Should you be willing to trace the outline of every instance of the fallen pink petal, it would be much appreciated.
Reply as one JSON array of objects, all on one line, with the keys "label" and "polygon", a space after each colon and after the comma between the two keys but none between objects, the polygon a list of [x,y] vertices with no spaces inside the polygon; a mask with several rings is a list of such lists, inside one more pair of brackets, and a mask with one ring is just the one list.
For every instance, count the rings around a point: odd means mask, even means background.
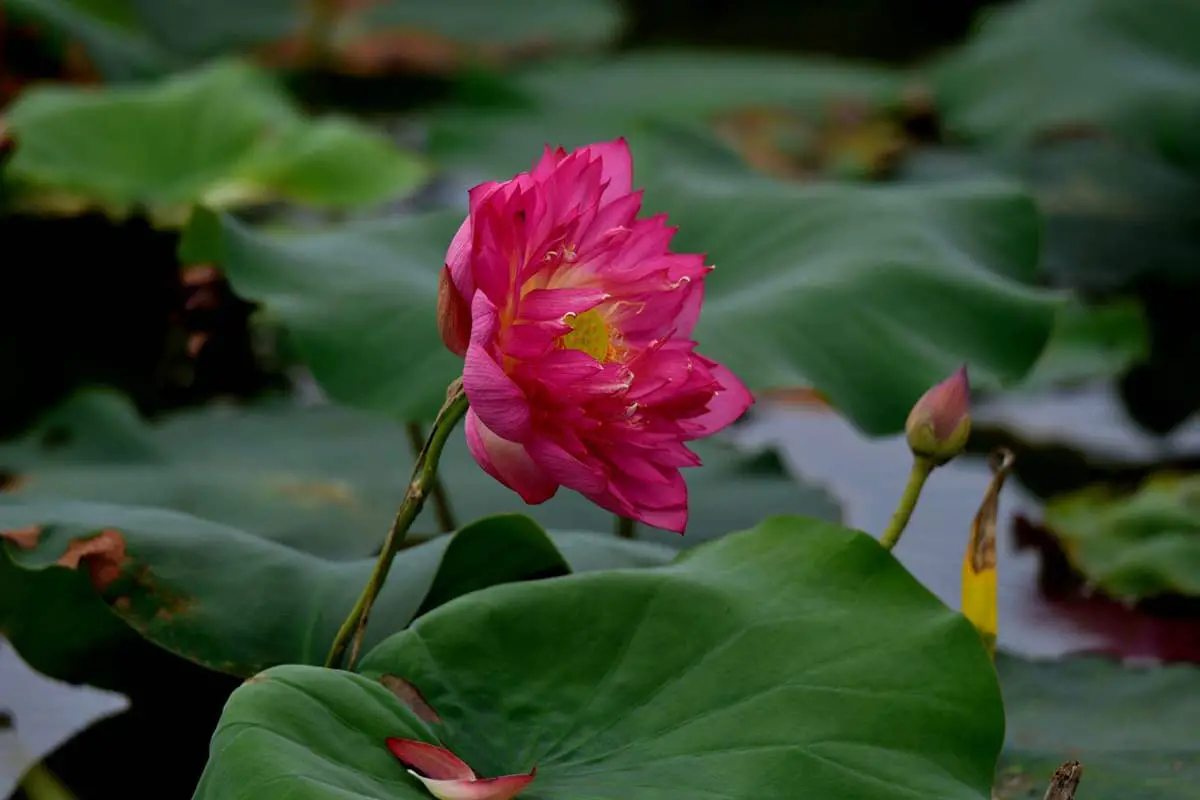
[{"label": "fallen pink petal", "polygon": [[489,778],[481,778],[464,762],[447,749],[415,740],[389,738],[386,744],[408,772],[422,782],[431,794],[440,800],[508,800],[520,794],[533,780],[536,775],[536,765],[529,773]]},{"label": "fallen pink petal", "polygon": [[552,498],[561,485],[576,491],[610,512],[682,534],[688,518],[687,488],[680,470],[701,463],[685,443],[717,433],[738,419],[754,401],[749,391],[729,369],[699,354],[692,336],[703,302],[705,277],[712,269],[702,254],[674,253],[668,248],[675,233],[662,214],[639,219],[642,192],[633,190],[632,156],[625,141],[620,139],[568,152],[548,149],[533,169],[505,182],[488,182],[470,190],[470,212],[448,249],[439,300],[439,320],[446,347],[465,357],[463,383],[470,404],[465,434],[472,455],[486,472],[534,505]]}]

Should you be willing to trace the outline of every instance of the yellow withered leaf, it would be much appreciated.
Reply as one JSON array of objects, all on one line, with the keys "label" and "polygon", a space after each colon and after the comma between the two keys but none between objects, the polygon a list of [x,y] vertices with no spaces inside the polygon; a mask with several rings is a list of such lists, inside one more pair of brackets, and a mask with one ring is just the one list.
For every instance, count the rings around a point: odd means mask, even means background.
[{"label": "yellow withered leaf", "polygon": [[1000,449],[993,453],[990,463],[993,476],[972,524],[970,541],[964,557],[962,577],[962,613],[976,626],[990,654],[994,655],[998,627],[996,531],[1000,492],[1015,461],[1012,451]]}]

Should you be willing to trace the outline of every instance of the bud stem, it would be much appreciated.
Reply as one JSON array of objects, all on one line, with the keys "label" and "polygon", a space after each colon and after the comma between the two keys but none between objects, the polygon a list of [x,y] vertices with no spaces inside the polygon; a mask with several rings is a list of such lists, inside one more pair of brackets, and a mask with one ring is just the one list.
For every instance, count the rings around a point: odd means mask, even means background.
[{"label": "bud stem", "polygon": [[419,514],[436,478],[440,456],[451,433],[468,409],[468,400],[458,380],[447,391],[447,399],[432,427],[427,441],[414,466],[413,476],[387,536],[373,572],[357,602],[339,630],[325,662],[325,667],[336,668],[340,666],[348,646],[353,642],[346,668],[352,670],[357,660],[373,603],[383,586],[397,552],[401,549],[406,533]]},{"label": "bud stem", "polygon": [[617,537],[625,539],[637,539],[637,521],[620,515],[615,515],[614,530]]},{"label": "bud stem", "polygon": [[886,530],[881,539],[881,544],[890,551],[895,547],[906,527],[916,506],[922,490],[930,474],[936,466],[932,459],[915,454],[907,484]]}]

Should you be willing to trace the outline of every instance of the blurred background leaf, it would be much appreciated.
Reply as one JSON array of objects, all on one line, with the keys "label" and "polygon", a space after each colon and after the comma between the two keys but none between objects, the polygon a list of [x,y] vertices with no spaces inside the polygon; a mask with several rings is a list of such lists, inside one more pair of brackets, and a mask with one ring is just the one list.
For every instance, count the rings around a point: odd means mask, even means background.
[{"label": "blurred background leaf", "polygon": [[[651,158],[646,200],[647,210],[670,209],[670,221],[681,229],[675,247],[704,253],[719,267],[706,282],[706,310],[696,334],[705,352],[729,365],[756,389],[814,385],[869,433],[898,431],[913,401],[933,382],[966,360],[973,365],[975,382],[983,386],[1017,382],[1034,363],[1049,337],[1060,299],[1026,284],[1036,271],[1037,223],[1032,203],[1015,187],[1001,183],[920,187],[792,186],[748,173],[686,171]],[[411,418],[431,418],[458,368],[456,359],[439,347],[434,314],[437,281],[445,246],[460,218],[449,213],[355,226],[335,232],[265,237],[226,217],[218,221],[203,212],[194,219],[184,242],[183,259],[218,263],[242,298],[262,301],[296,337],[304,359],[334,399]],[[394,286],[373,296],[370,287]]]},{"label": "blurred background leaf", "polygon": [[1098,486],[1056,498],[1046,506],[1042,523],[1058,540],[1071,564],[1089,585],[1117,599],[1129,602],[1171,594],[1200,599],[1200,482],[1195,475],[1163,474],[1149,478],[1131,494],[1117,493]]},{"label": "blurred background leaf", "polygon": [[1187,0],[1168,0],[1149,13],[1139,0],[1037,0],[988,11],[969,45],[947,56],[931,73],[950,130],[997,145],[1026,142],[1035,137],[1073,129],[1097,129],[1154,150],[1168,160],[1200,169],[1200,153],[1194,132],[1200,121],[1200,55],[1194,38],[1200,26],[1200,7]]},{"label": "blurred background leaf", "polygon": [[[282,401],[245,409],[214,407],[176,414],[156,426],[144,424],[125,399],[103,391],[80,394],[51,411],[25,440],[0,447],[0,468],[5,478],[0,498],[41,503],[57,499],[170,509],[241,530],[315,556],[337,560],[365,557],[379,548],[412,469],[413,455],[403,427],[386,419],[339,407],[303,408]],[[751,526],[764,515],[803,511],[834,520],[840,511],[820,490],[795,484],[770,452],[743,454],[728,444],[701,441],[694,447],[706,463],[685,472],[692,494],[692,520],[686,538],[666,531],[645,531],[646,537],[677,548]],[[551,530],[611,530],[611,516],[567,489],[542,506],[527,508],[517,495],[488,477],[471,459],[461,433],[453,437],[443,457],[444,480],[455,517],[463,524],[484,515],[525,511]],[[415,533],[426,537],[438,532],[429,507],[413,528]]]},{"label": "blurred background leaf", "polygon": [[1059,309],[1051,337],[1033,369],[1020,383],[1024,391],[1036,391],[1106,379],[1119,375],[1148,357],[1150,349],[1148,325],[1143,307],[1134,300],[1123,298],[1101,305],[1085,305],[1077,300]]},{"label": "blurred background leaf", "polygon": [[414,155],[400,151],[375,133],[350,120],[307,120],[265,76],[239,63],[224,62],[193,72],[183,73],[148,87],[111,89],[102,94],[65,86],[31,89],[9,109],[5,119],[18,147],[6,175],[27,188],[15,201],[18,208],[75,212],[96,206],[121,217],[136,209],[146,209],[154,217],[182,223],[189,204],[202,201],[218,207],[277,199],[331,206],[374,203],[412,191],[424,177],[425,167]]},{"label": "blurred background leaf", "polygon": [[904,178],[915,181],[977,179],[983,174],[1008,175],[1028,185],[1047,221],[1043,273],[1051,282],[1103,295],[1137,288],[1146,278],[1194,279],[1198,268],[1192,255],[1200,244],[1197,205],[1200,200],[1200,185],[1195,176],[1145,152],[1101,138],[1082,138],[1017,147],[998,153],[975,153],[958,149],[926,148],[912,154],[900,167]]},{"label": "blurred background leaf", "polygon": [[150,38],[138,16],[134,0],[7,0],[5,11],[14,15],[19,22],[35,23],[50,27],[52,38],[60,49],[76,48],[76,57],[84,60],[107,80],[122,81],[142,79],[163,74],[173,67],[181,66],[172,54]]},{"label": "blurred background leaf", "polygon": [[848,99],[879,106],[899,98],[903,81],[898,74],[885,69],[828,61],[807,60],[779,55],[721,54],[673,50],[629,54],[603,61],[576,59],[534,65],[512,75],[510,87],[520,99],[507,109],[482,113],[473,107],[444,109],[430,115],[430,151],[446,164],[471,171],[471,175],[504,176],[529,168],[531,157],[523,153],[531,142],[546,141],[570,147],[627,134],[652,121],[694,122],[729,128],[734,115],[793,112],[817,120],[834,108],[836,101]]},{"label": "blurred background leaf", "polygon": [[115,81],[141,79],[234,53],[248,52],[275,66],[304,69],[318,66],[314,37],[321,37],[331,50],[334,71],[365,75],[398,71],[454,72],[476,59],[498,63],[560,47],[575,51],[605,44],[616,35],[622,18],[610,0],[527,0],[499,5],[483,0],[457,0],[451,3],[415,4],[400,0],[257,0],[249,3],[221,0],[11,0],[15,10],[23,16],[54,27],[56,33],[78,43],[105,78]]}]

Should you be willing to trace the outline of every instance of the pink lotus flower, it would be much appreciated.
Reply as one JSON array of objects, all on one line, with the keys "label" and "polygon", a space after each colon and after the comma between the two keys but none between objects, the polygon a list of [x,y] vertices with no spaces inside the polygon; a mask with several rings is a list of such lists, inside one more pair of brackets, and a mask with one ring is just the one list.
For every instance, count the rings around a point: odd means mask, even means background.
[{"label": "pink lotus flower", "polygon": [[642,192],[632,192],[632,160],[624,139],[584,147],[572,153],[548,150],[533,170],[502,183],[488,182],[470,190],[470,213],[449,246],[439,294],[439,320],[445,345],[465,358],[463,382],[470,405],[465,430],[471,453],[484,470],[533,505],[548,500],[562,485],[579,492],[608,511],[681,534],[687,522],[687,489],[679,469],[701,464],[685,443],[717,432],[735,421],[753,402],[751,394],[728,369],[698,354],[691,336],[702,306],[704,277],[711,269],[700,254],[674,254],[667,249],[674,232],[662,214],[638,220]]},{"label": "pink lotus flower", "polygon": [[509,800],[519,794],[536,776],[536,767],[527,774],[505,776],[494,778],[479,778],[468,765],[448,750],[437,746],[414,740],[389,738],[387,742],[388,747],[410,773],[424,784],[431,794],[440,800]]}]

